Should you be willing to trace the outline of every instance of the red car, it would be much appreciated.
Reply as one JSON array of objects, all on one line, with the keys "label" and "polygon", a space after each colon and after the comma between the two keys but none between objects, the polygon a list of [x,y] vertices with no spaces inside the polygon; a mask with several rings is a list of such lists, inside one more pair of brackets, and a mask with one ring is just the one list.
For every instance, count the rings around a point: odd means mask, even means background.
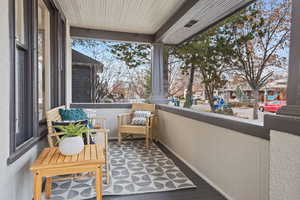
[{"label": "red car", "polygon": [[265,111],[272,112],[277,112],[281,107],[286,105],[286,101],[269,101],[271,102],[267,102],[259,107],[259,110],[263,112]]}]

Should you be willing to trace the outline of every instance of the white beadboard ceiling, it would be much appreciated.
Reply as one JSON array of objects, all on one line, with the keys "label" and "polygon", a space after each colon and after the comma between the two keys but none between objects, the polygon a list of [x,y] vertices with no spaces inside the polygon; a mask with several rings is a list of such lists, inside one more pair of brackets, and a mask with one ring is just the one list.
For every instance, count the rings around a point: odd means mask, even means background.
[{"label": "white beadboard ceiling", "polygon": [[72,26],[95,29],[124,32],[135,33],[154,34],[174,13],[182,4],[186,0],[57,0],[64,12],[71,25]]},{"label": "white beadboard ceiling", "polygon": [[[181,42],[209,26],[209,25],[213,24],[219,20],[230,14],[236,10],[243,7],[253,0],[199,0],[199,2],[195,4],[192,8],[165,33],[162,37],[162,42],[168,44],[176,44]],[[190,28],[183,27],[191,20],[197,20],[199,21]]]},{"label": "white beadboard ceiling", "polygon": [[[60,5],[71,26],[94,29],[111,31],[146,34],[154,35],[181,7],[185,3],[193,0],[56,0]],[[166,44],[178,44],[230,14],[254,0],[200,0],[194,5],[171,26],[164,34],[157,38],[156,42],[162,42]],[[196,24],[189,28],[184,27],[190,20],[197,20]]]}]

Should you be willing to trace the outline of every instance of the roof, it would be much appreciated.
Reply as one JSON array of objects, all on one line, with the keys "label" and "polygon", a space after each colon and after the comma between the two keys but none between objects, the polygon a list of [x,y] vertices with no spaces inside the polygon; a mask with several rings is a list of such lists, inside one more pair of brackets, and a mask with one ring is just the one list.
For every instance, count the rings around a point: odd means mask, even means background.
[{"label": "roof", "polygon": [[[146,42],[161,42],[167,44],[177,44],[182,42],[197,33],[204,30],[249,4],[252,0],[84,0],[55,0],[62,10],[71,26],[71,35],[73,37],[81,37],[97,39],[110,40]],[[78,28],[73,30],[72,27]],[[191,27],[187,27],[188,23]]]},{"label": "roof", "polygon": [[81,63],[93,64],[92,63],[104,65],[102,63],[84,54],[83,54],[76,50],[72,49],[72,62]]},{"label": "roof", "polygon": [[101,62],[94,59],[75,50],[73,48],[72,51],[72,61],[73,65],[75,63],[83,65],[94,66],[98,68],[102,73],[103,70],[103,66],[105,66]]}]

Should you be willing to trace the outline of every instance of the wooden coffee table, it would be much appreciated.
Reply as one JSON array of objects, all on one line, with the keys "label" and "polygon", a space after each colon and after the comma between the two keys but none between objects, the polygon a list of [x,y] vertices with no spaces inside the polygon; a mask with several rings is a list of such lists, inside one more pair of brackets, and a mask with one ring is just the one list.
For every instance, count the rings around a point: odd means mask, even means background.
[{"label": "wooden coffee table", "polygon": [[55,176],[69,174],[75,174],[87,172],[95,172],[96,180],[96,188],[97,200],[102,200],[102,166],[105,162],[103,151],[103,147],[99,144],[93,144],[89,145],[85,145],[84,149],[77,155],[69,156],[62,155],[59,151],[57,147],[50,148],[46,148],[42,151],[37,159],[33,164],[31,168],[34,175],[34,200],[41,200],[42,177],[46,177],[46,185],[45,192],[48,199],[51,195],[51,188],[52,176]]}]

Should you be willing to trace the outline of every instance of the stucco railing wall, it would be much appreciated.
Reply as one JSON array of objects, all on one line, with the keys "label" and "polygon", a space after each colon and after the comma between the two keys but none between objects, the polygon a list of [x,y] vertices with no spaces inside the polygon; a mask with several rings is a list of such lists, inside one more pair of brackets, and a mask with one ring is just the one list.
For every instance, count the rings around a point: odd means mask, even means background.
[{"label": "stucco railing wall", "polygon": [[[269,131],[261,124],[251,121],[215,114],[192,111],[191,110],[164,105],[157,105],[158,111],[158,123],[155,130],[155,134],[159,136],[159,141],[183,161],[200,176],[224,195],[227,199],[244,200],[269,200]],[[71,104],[70,108],[82,108],[87,111],[92,110],[96,116],[105,117],[107,120],[107,127],[111,130],[110,139],[117,139],[117,115],[123,113],[129,112],[131,108],[131,104]]]},{"label": "stucco railing wall", "polygon": [[[161,106],[158,111],[159,119],[159,123],[157,129],[159,137],[159,141],[181,159],[199,175],[203,178],[229,199],[242,200],[265,200],[269,199],[269,140],[247,134],[231,129],[222,127],[198,120],[196,115],[202,115],[202,113],[191,112],[190,114],[194,119],[182,115],[182,113],[188,114],[189,111],[185,110],[178,112],[178,108],[168,108],[168,106]],[[258,125],[256,128],[264,128]],[[207,116],[213,118],[213,115]],[[230,123],[225,120],[225,123]]]}]

